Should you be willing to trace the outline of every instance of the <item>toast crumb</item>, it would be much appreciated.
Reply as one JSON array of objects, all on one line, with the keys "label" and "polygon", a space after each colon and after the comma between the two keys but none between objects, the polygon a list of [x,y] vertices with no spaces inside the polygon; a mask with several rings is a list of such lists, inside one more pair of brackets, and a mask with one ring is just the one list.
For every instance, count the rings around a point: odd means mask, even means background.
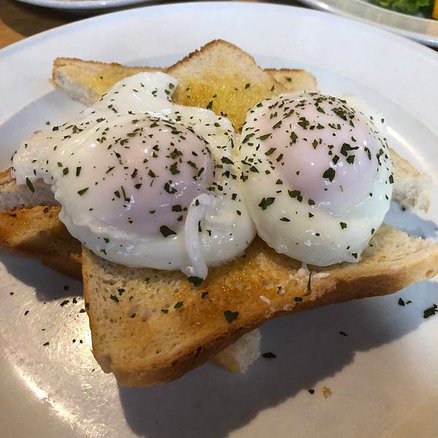
[{"label": "toast crumb", "polygon": [[329,398],[332,394],[332,392],[331,388],[324,386],[321,391],[325,399]]}]

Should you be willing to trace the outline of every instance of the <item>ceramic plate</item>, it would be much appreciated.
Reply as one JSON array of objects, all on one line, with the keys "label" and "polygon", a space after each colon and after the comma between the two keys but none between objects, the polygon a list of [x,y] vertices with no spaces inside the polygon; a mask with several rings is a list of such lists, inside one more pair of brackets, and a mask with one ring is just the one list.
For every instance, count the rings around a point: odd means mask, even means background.
[{"label": "ceramic plate", "polygon": [[429,19],[418,16],[414,16],[403,14],[374,5],[365,0],[300,0],[302,3],[341,15],[376,25],[398,33],[420,42],[434,47],[438,47],[438,20]]},{"label": "ceramic plate", "polygon": [[[276,359],[261,358],[246,374],[231,374],[207,364],[171,384],[145,389],[118,388],[112,375],[105,375],[94,361],[80,284],[59,274],[33,260],[0,253],[0,421],[2,436],[87,437],[141,436],[216,437],[292,436],[303,437],[437,436],[438,426],[436,411],[438,400],[438,315],[424,319],[423,311],[438,302],[438,287],[434,281],[423,282],[394,295],[336,305],[271,321],[263,326],[263,352],[274,352]],[[321,91],[341,96],[352,96],[386,117],[386,134],[392,146],[419,168],[432,175],[432,202],[428,217],[419,217],[394,207],[388,220],[418,235],[434,236],[438,217],[438,185],[433,172],[438,168],[437,144],[438,56],[432,50],[382,30],[331,14],[293,7],[247,3],[204,3],[200,2],[135,9],[81,21],[33,37],[0,51],[0,76],[7,87],[0,88],[0,160],[5,168],[15,146],[35,129],[62,121],[82,107],[51,87],[49,80],[53,58],[60,56],[154,66],[167,66],[214,38],[225,38],[253,55],[261,66],[305,68],[317,77]],[[412,302],[402,307],[399,300]]]}]

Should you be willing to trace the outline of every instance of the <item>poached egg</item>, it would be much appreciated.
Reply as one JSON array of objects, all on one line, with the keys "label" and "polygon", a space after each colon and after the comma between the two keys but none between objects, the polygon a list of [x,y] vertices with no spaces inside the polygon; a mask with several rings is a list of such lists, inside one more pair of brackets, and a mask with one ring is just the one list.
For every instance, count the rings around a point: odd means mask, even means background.
[{"label": "poached egg", "polygon": [[280,253],[309,264],[324,266],[344,262],[357,262],[372,236],[380,226],[389,208],[393,184],[392,163],[390,159],[386,142],[379,133],[373,121],[341,99],[317,93],[286,94],[263,101],[249,111],[242,131],[240,149],[244,198],[256,226],[258,235],[270,246]]},{"label": "poached egg", "polygon": [[37,132],[20,146],[13,158],[13,174],[18,184],[27,184],[32,191],[34,181],[41,179],[51,186],[55,197],[61,206],[60,218],[71,234],[99,256],[121,265],[183,271],[187,276],[206,278],[208,267],[221,264],[243,253],[254,237],[255,229],[239,190],[240,170],[235,148],[235,133],[229,120],[209,110],[176,105],[170,99],[177,85],[176,79],[163,73],[138,73],[119,82],[93,106],[85,110],[75,119],[46,131]]}]

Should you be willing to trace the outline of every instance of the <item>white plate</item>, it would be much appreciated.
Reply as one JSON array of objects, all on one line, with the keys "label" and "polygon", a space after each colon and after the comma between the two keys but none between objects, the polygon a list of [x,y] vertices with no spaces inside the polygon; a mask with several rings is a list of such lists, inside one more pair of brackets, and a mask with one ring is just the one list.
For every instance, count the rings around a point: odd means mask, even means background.
[{"label": "white plate", "polygon": [[[92,358],[86,316],[78,311],[84,306],[80,297],[74,305],[72,298],[80,295],[80,285],[30,260],[1,253],[0,336],[0,428],[3,436],[91,436],[163,436],[218,437],[228,435],[241,437],[264,436],[330,437],[411,436],[437,436],[438,419],[435,414],[438,401],[438,316],[423,320],[423,310],[438,301],[438,284],[428,281],[389,297],[369,299],[319,309],[270,322],[263,327],[263,350],[277,353],[277,359],[261,359],[244,375],[232,375],[208,365],[193,371],[177,382],[153,388],[129,390],[117,387],[112,376],[103,374]],[[81,107],[53,89],[49,82],[52,61],[57,55],[134,64],[168,65],[214,38],[225,38],[254,55],[261,66],[306,68],[317,76],[321,90],[339,95],[355,95],[386,115],[389,141],[418,167],[432,174],[438,166],[437,146],[438,58],[434,51],[384,31],[330,14],[283,6],[245,3],[189,3],[125,11],[78,22],[28,39],[0,52],[0,76],[7,87],[0,88],[0,146],[4,165],[17,142],[49,120],[56,123]],[[434,235],[436,225],[407,213],[392,217],[413,232]],[[434,179],[430,217],[438,223],[438,184]],[[401,308],[397,303],[400,297],[413,303]],[[321,393],[325,386],[333,391],[326,400]],[[60,305],[65,298],[70,300],[67,305]]]},{"label": "white plate", "polygon": [[430,19],[404,14],[383,8],[367,2],[366,0],[300,0],[302,3],[341,15],[347,17],[353,18],[368,23],[374,24],[405,36],[420,42],[434,47],[438,47],[438,20]]},{"label": "white plate", "polygon": [[76,12],[91,12],[103,9],[113,9],[148,3],[153,3],[157,0],[17,0],[17,1],[28,4],[55,9]]}]

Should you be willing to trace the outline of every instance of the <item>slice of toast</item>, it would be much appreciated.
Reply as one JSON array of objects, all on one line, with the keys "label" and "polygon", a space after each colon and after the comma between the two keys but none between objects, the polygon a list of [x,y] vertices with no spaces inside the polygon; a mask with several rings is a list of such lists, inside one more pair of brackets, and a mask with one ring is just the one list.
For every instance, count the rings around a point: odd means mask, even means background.
[{"label": "slice of toast", "polygon": [[[129,339],[133,334],[133,326],[128,326],[117,332],[118,340],[105,340],[100,329],[105,326],[108,321],[102,320],[102,313],[98,314],[93,309],[91,298],[100,299],[105,303],[101,310],[104,314],[111,315],[113,310],[111,304],[122,301],[118,295],[101,296],[104,290],[99,291],[99,267],[101,263],[106,264],[107,273],[109,282],[104,283],[105,287],[111,283],[128,281],[129,273],[116,265],[105,262],[85,251],[84,260],[84,267],[85,293],[90,306],[89,312],[91,325],[93,333],[93,346],[96,356],[106,370],[113,370],[122,383],[129,385],[150,384],[169,380],[178,376],[186,371],[210,358],[215,352],[220,351],[223,347],[239,337],[246,331],[259,324],[265,319],[279,312],[278,308],[274,309],[269,315],[260,308],[256,309],[260,319],[251,323],[246,320],[245,325],[235,330],[231,324],[225,326],[229,329],[217,339],[212,340],[212,348],[202,344],[195,360],[194,358],[195,353],[188,353],[187,344],[183,349],[179,348],[167,351],[166,358],[173,357],[174,365],[166,368],[160,359],[156,360],[150,356],[151,351],[145,350],[146,363],[141,357],[133,358],[134,362],[138,363],[142,366],[150,369],[143,374],[139,372],[139,368],[132,368],[132,362],[122,360],[123,353],[122,349],[129,344]],[[182,93],[180,100],[186,99],[191,101],[191,105],[199,105],[212,102],[213,110],[225,112],[233,117],[235,126],[239,126],[239,120],[244,120],[238,112],[244,110],[242,105],[238,111],[235,107],[236,100],[230,102],[230,107],[226,106],[227,99],[225,97],[230,95],[226,88],[228,86],[234,86],[248,105],[252,106],[250,97],[251,91],[251,84],[256,80],[266,80],[266,84],[272,84],[272,77],[266,78],[267,73],[260,70],[249,55],[242,56],[241,50],[224,42],[214,42],[172,67],[172,72],[181,82],[180,88],[186,92],[190,91],[190,87],[183,88],[184,82],[183,77],[190,81],[194,82],[190,75],[190,66],[193,61],[193,69],[200,75],[198,79],[203,85],[196,88],[195,92],[191,94]],[[406,242],[414,243],[402,233],[398,235],[406,251],[406,263],[402,262],[392,277],[390,273],[391,263],[385,264],[381,275],[372,277],[372,281],[376,280],[381,281],[382,289],[374,292],[370,290],[368,294],[363,290],[348,294],[348,285],[354,287],[360,278],[346,278],[343,283],[341,277],[334,287],[334,292],[330,295],[332,289],[321,289],[320,297],[312,297],[312,305],[319,305],[326,304],[325,297],[329,297],[327,303],[341,301],[347,299],[376,294],[383,294],[397,290],[410,282],[424,278],[426,271],[419,273],[418,277],[412,274],[413,265],[411,256],[415,248]],[[175,285],[182,286],[181,293],[189,286],[184,277],[177,273],[161,272],[165,279],[153,283],[148,291],[153,296],[160,296],[169,301],[174,298],[178,299],[178,292],[173,291]],[[75,71],[71,67],[64,69],[68,63],[64,58],[63,74],[55,74],[56,64],[54,70],[54,80],[56,85],[69,84],[65,87],[70,90],[70,94],[74,96],[74,82],[78,80],[78,88],[82,89],[85,84],[85,89],[95,90],[96,75],[94,81],[87,79],[83,82],[81,78],[91,78],[86,65],[81,62],[81,69],[76,70],[80,76],[64,78],[68,71]],[[221,81],[221,75],[212,75],[208,66],[210,61],[213,65],[220,66],[220,57],[229,55],[231,51],[236,51],[240,56],[233,55],[235,62],[239,62],[240,58],[244,58],[245,69],[238,68],[235,76],[230,72],[231,64],[227,68],[228,73],[235,81]],[[277,85],[271,85],[278,90],[291,90],[292,82],[301,83],[297,81],[290,81],[285,78],[293,76],[293,70],[274,71],[277,76]],[[427,245],[421,248],[421,258],[425,260],[424,267],[428,267],[430,263],[435,263],[435,247],[429,248]],[[252,283],[248,279],[246,268],[250,268],[243,259],[242,271],[235,287],[252,287]],[[258,241],[251,246],[249,253],[253,251],[261,253],[270,252],[275,262],[277,254]],[[135,326],[139,330],[140,336],[153,345],[153,339],[148,338],[151,332],[144,328],[149,324]],[[289,274],[294,278],[303,274],[292,261],[288,259]],[[99,70],[106,69],[107,74],[112,77],[112,65],[90,63]],[[132,302],[136,296],[140,296],[143,285],[135,282],[131,284],[138,293],[132,295]],[[148,270],[137,270],[139,275],[143,275],[143,281],[146,275],[160,274],[160,271]],[[117,66],[115,76],[123,74],[128,71],[137,72]],[[235,315],[234,310],[232,308],[224,310],[230,319]],[[262,90],[261,95],[267,91],[267,87],[253,87],[252,90]],[[397,243],[395,238],[392,242],[387,239],[389,245]],[[168,315],[170,311],[166,313],[160,311],[159,316]],[[116,342],[109,349],[107,342]],[[192,332],[188,331],[187,336],[197,336]],[[382,239],[387,235],[391,231],[384,231]],[[216,92],[215,88],[222,91],[221,96]],[[426,274],[433,275],[435,271],[431,270]],[[254,306],[256,308],[261,304],[257,302]],[[266,299],[270,300],[269,296],[262,295]],[[146,316],[150,313],[144,308]],[[170,325],[168,330],[176,329]],[[365,267],[365,274],[370,275]],[[262,283],[263,291],[267,288]],[[126,292],[122,292],[120,297],[124,296]],[[342,275],[349,272],[343,270]],[[174,274],[178,276],[172,280]],[[289,83],[291,88],[286,88]],[[264,282],[261,275],[260,281]],[[209,276],[208,281],[213,281]],[[204,337],[201,342],[206,342]],[[118,365],[113,365],[115,360]],[[85,95],[82,91],[79,95]],[[263,300],[264,306],[267,300]],[[307,308],[304,304],[301,308]],[[283,311],[289,311],[289,307]],[[362,263],[354,266],[359,267]],[[306,287],[309,283],[307,278]],[[73,60],[73,65],[77,62]],[[181,73],[181,78],[177,76]],[[385,228],[384,230],[393,230]],[[236,301],[236,305],[240,303]]]},{"label": "slice of toast", "polygon": [[[105,371],[112,371],[122,385],[137,386],[165,382],[176,378],[208,360],[219,351],[267,319],[280,314],[355,298],[391,293],[413,282],[435,275],[437,271],[438,245],[424,240],[412,239],[403,233],[390,227],[383,227],[374,239],[360,264],[334,266],[321,272],[314,268],[311,274],[300,268],[301,264],[276,253],[257,238],[244,256],[219,268],[211,269],[206,282],[198,288],[194,288],[181,273],[146,269],[130,269],[105,261],[84,249],[83,259],[84,292],[87,303],[93,337],[93,349],[95,356]],[[251,84],[252,80],[241,78],[242,70],[238,69],[238,82],[223,81],[222,75],[213,76],[201,54],[197,53],[166,70],[180,80],[180,89],[190,94],[181,93],[176,101],[201,106],[212,106],[216,111],[232,115],[234,126],[239,127],[239,112],[214,103],[213,96],[220,102],[219,89],[223,96],[228,96],[227,85],[244,96],[252,86],[241,86],[244,82]],[[183,79],[188,78],[193,82],[195,77],[200,84],[192,95],[192,86],[187,86]],[[247,64],[244,71],[248,78],[256,77]],[[212,64],[219,62],[216,48]],[[230,99],[229,104],[234,107],[235,101]],[[189,70],[193,59],[193,70]]]},{"label": "slice of toast", "polygon": [[95,102],[110,88],[117,82],[126,77],[140,72],[155,71],[160,70],[159,68],[139,67],[130,67],[115,63],[92,62],[82,60],[75,58],[65,58],[61,57],[55,59],[53,63],[52,76],[52,82],[54,86],[62,89],[65,94],[87,106],[89,106]]},{"label": "slice of toast", "polygon": [[82,279],[82,269],[81,246],[77,240],[72,238],[63,224],[59,221],[58,217],[60,206],[36,206],[28,208],[22,208],[9,212],[0,213],[0,246],[22,255],[38,258],[45,264],[67,275],[80,280]]},{"label": "slice of toast", "polygon": [[394,181],[398,181],[393,187],[393,193],[392,198],[397,201],[403,206],[409,209],[416,210],[421,210],[427,213],[430,202],[430,191],[432,184],[432,180],[429,175],[420,172],[406,160],[398,154],[395,150],[391,149],[391,158],[393,162],[394,176]]},{"label": "slice of toast", "polygon": [[257,238],[243,256],[223,266],[210,269],[208,278],[198,287],[194,287],[182,273],[147,269],[132,269],[103,260],[86,249],[83,254],[84,296],[87,303],[93,342],[93,353],[104,371],[114,373],[119,383],[125,386],[140,386],[166,382],[177,378],[193,368],[202,364],[244,334],[272,317],[348,300],[392,293],[414,282],[434,276],[438,271],[438,244],[427,240],[410,238],[405,233],[388,226],[382,226],[371,242],[360,263],[338,265],[322,269],[309,267],[310,271],[302,269],[301,264],[285,256],[278,254]]},{"label": "slice of toast", "polygon": [[267,68],[265,72],[269,73],[276,81],[282,85],[284,89],[288,92],[317,91],[317,82],[314,76],[308,72],[300,69],[291,69],[283,68],[279,69]]},{"label": "slice of toast", "polygon": [[192,53],[166,70],[168,74],[177,78],[179,84],[172,98],[174,102],[182,105],[209,108],[219,114],[229,118],[238,132],[245,121],[247,111],[259,102],[271,96],[280,94],[286,91],[284,87],[273,78],[269,73],[258,67],[253,57],[227,42],[220,40],[216,40],[207,44],[200,50]]}]

